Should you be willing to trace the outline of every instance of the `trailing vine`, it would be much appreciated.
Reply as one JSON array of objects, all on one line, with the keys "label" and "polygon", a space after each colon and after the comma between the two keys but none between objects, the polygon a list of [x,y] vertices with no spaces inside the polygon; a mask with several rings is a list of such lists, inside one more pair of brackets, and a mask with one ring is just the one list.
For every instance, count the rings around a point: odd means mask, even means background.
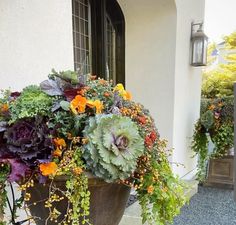
[{"label": "trailing vine", "polygon": [[[192,143],[191,147],[194,152],[198,155],[198,168],[197,177],[199,181],[204,181],[206,177],[207,168],[207,164],[210,158],[220,158],[228,154],[229,149],[233,147],[234,139],[234,133],[233,110],[233,99],[220,99],[208,100],[204,99],[202,102],[201,112],[201,116],[195,125]],[[213,147],[212,151],[209,147],[210,142],[212,142]]]}]

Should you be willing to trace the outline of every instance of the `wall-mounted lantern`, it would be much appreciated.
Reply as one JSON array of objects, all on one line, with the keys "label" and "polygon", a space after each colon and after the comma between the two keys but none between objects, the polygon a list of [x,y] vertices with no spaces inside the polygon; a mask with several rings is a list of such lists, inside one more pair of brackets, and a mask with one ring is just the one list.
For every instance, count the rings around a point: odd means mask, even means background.
[{"label": "wall-mounted lantern", "polygon": [[[203,22],[199,23],[192,23],[191,26],[191,65],[195,67],[202,66],[206,66],[207,64],[207,49],[208,37],[204,34],[203,29]],[[194,29],[196,25],[199,28],[196,30]]]}]

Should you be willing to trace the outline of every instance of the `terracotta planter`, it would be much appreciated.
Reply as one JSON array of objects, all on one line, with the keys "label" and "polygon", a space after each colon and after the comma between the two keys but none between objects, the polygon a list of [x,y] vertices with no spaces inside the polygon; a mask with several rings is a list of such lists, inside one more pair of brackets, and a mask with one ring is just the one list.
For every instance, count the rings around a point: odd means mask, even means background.
[{"label": "terracotta planter", "polygon": [[[89,177],[89,190],[91,194],[90,199],[90,222],[94,225],[118,225],[123,215],[127,201],[129,197],[130,193],[130,188],[124,185],[120,184],[111,183],[107,183],[100,179],[93,177]],[[32,205],[29,207],[32,215],[42,219],[35,221],[37,225],[45,225],[45,221],[48,215],[49,211],[44,206],[44,202],[41,202],[35,205]],[[33,188],[30,189],[31,197],[30,203],[37,202],[48,197],[48,185],[44,185],[36,183]],[[58,219],[58,223],[48,221],[47,225],[55,225],[59,223],[63,218],[63,214],[65,214],[67,204],[66,201],[61,201],[56,207],[63,213]],[[65,179],[59,179],[55,182],[57,186],[65,189]]]},{"label": "terracotta planter", "polygon": [[229,156],[231,155],[218,159],[212,159],[209,161],[208,174],[205,185],[207,186],[218,187],[229,188],[233,188],[234,170],[234,156]]}]

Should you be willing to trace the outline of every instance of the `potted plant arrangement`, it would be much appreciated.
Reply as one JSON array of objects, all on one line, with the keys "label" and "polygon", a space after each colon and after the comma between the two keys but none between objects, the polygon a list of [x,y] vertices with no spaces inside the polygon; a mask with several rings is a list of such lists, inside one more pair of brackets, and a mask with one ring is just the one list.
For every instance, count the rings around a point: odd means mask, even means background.
[{"label": "potted plant arrangement", "polygon": [[234,120],[233,115],[234,105],[232,97],[227,97],[223,98],[211,99],[206,99],[202,100],[201,115],[200,119],[196,123],[193,137],[192,148],[195,153],[199,155],[198,166],[198,179],[203,182],[207,185],[216,186],[232,187],[233,183],[233,159],[234,131]]},{"label": "potted plant arrangement", "polygon": [[[143,222],[165,224],[172,221],[174,216],[179,213],[181,207],[185,202],[182,183],[172,172],[168,159],[169,151],[165,150],[166,142],[161,140],[149,111],[139,104],[131,100],[131,95],[120,83],[113,87],[112,82],[90,76],[78,76],[76,72],[70,71],[57,72],[53,70],[48,79],[44,81],[38,86],[32,85],[26,87],[20,92],[3,91],[0,101],[0,186],[0,211],[3,212],[7,204],[12,215],[0,224],[21,224],[34,221],[38,225],[44,224],[48,225],[57,224],[62,225],[71,224],[118,225],[124,211],[126,202],[129,196],[130,188],[136,189],[142,212]],[[22,221],[17,221],[17,210],[21,206],[28,212],[29,217]],[[21,197],[16,200],[12,186],[13,183],[17,183],[21,192]],[[13,202],[11,203],[5,190],[5,186],[9,186],[13,196]]]}]

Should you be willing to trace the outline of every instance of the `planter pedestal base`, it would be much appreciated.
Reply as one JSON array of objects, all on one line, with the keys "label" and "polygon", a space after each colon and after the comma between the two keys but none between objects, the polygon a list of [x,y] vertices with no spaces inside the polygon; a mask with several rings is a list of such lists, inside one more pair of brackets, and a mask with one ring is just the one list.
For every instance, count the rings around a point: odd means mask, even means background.
[{"label": "planter pedestal base", "polygon": [[234,181],[234,156],[225,156],[225,157],[218,159],[212,159],[209,161],[208,174],[206,181],[204,184],[204,186],[216,187],[224,188],[228,188],[233,189]]}]

